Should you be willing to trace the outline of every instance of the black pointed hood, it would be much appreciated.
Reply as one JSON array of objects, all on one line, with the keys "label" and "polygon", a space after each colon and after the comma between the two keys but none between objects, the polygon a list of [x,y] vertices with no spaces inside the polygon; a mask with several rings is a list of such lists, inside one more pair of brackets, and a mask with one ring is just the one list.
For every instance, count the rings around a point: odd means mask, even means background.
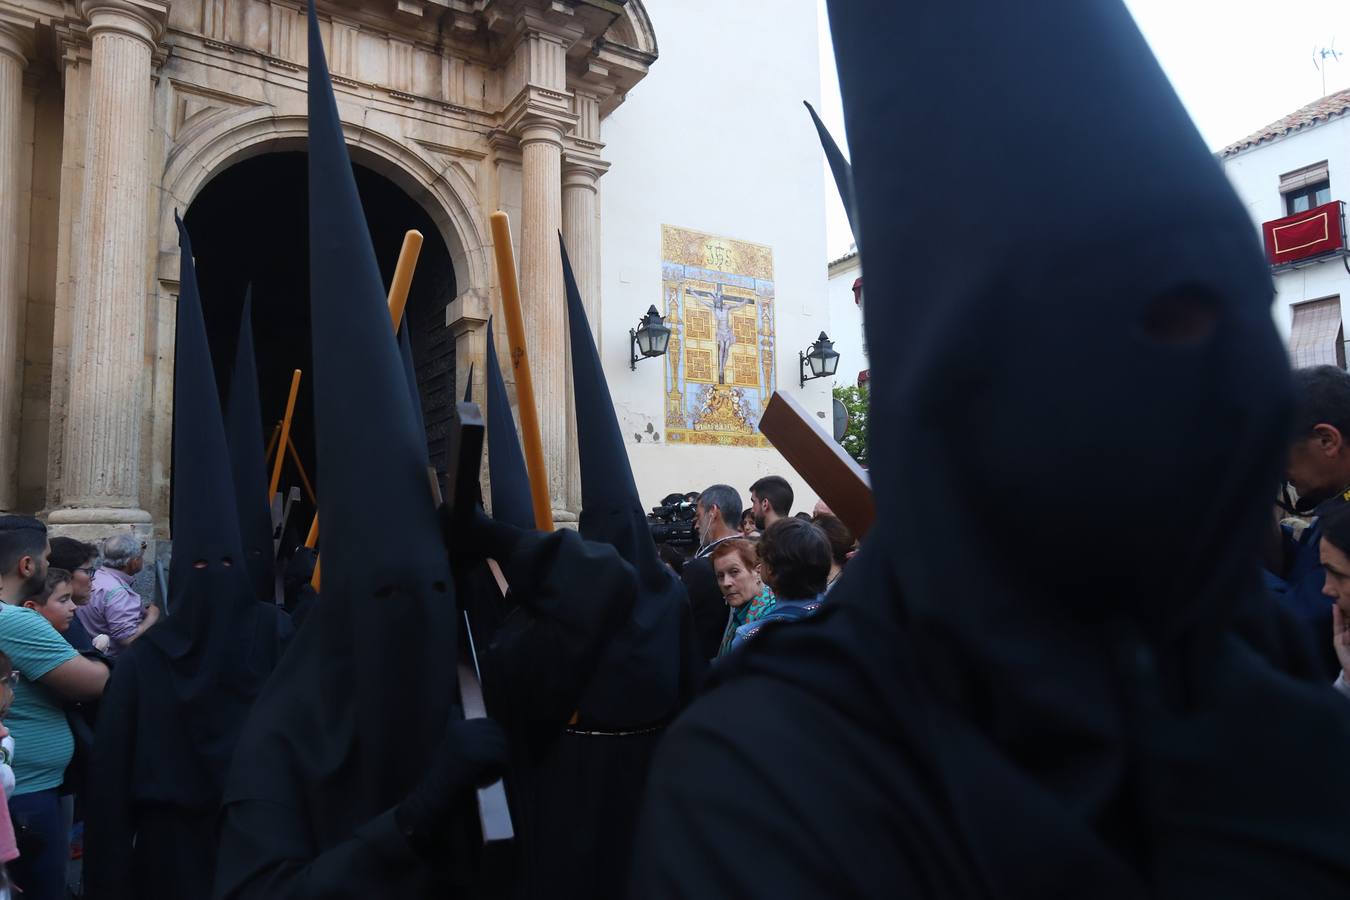
[{"label": "black pointed hood", "polygon": [[426,430],[420,395],[409,334],[409,330],[405,315],[405,320],[399,330],[398,341],[398,347],[405,378],[408,388],[411,407],[415,418],[417,433],[422,435],[422,445],[425,457],[426,451]]},{"label": "black pointed hood", "polygon": [[530,531],[536,529],[528,472],[519,440],[496,351],[493,326],[490,318],[487,327],[486,391],[487,395],[486,423],[487,427],[489,476],[493,519]]},{"label": "black pointed hood", "polygon": [[229,453],[198,290],[190,238],[177,215],[181,253],[174,376],[172,556],[169,575],[168,618],[145,633],[145,643],[168,658],[173,691],[184,705],[185,722],[201,755],[214,766],[210,774],[222,780],[245,713],[265,677],[262,658],[251,653],[263,607],[254,595],[244,562]]},{"label": "black pointed hood", "polygon": [[173,457],[174,486],[172,532],[174,547],[169,580],[171,619],[191,623],[194,636],[209,624],[208,599],[199,592],[199,581],[220,576],[230,584],[246,582],[247,577],[235,498],[231,462],[199,296],[190,239],[182,221],[175,216],[180,238],[181,259],[180,290],[177,313],[174,382],[174,434]]},{"label": "black pointed hood", "polygon": [[817,130],[823,149],[829,164],[856,243],[860,240],[855,209],[854,185],[851,167],[825,125],[809,102],[803,101]]},{"label": "black pointed hood", "polygon": [[261,600],[273,601],[275,590],[275,576],[270,505],[266,496],[268,483],[252,326],[252,286],[246,292],[240,324],[225,420],[244,558],[256,596]]},{"label": "black pointed hood", "polygon": [[[1278,481],[1288,407],[1287,361],[1270,318],[1271,282],[1250,221],[1120,1],[976,5],[978,16],[935,4],[903,11],[874,4],[831,3],[861,222],[862,258],[870,295],[892,295],[870,307],[866,325],[871,346],[890,348],[873,359],[869,442],[875,459],[889,462],[872,470],[879,516],[934,551],[905,559],[907,572],[922,583],[912,602],[938,604],[939,571],[978,572],[997,595],[1035,587],[1039,605],[1061,612],[1085,608],[1084,588],[1103,570],[1115,573],[1110,585],[1097,584],[1090,608],[1113,609],[1153,628],[1179,629],[1224,609],[1215,571],[1250,574],[1269,485]],[[1063,529],[1062,511],[1081,506],[1088,485],[1101,485],[1112,501],[1094,528]],[[1186,509],[1199,517],[1187,529],[1152,529],[1158,509]],[[959,535],[932,529],[929,509],[960,510]],[[999,135],[995,165],[978,135]],[[954,68],[946,55],[959,45],[964,62]],[[955,114],[942,128],[913,126]],[[976,558],[951,569],[953,551]],[[1054,554],[1026,551],[1054,544]]]},{"label": "black pointed hood", "polygon": [[[1183,110],[1122,2],[907,4],[829,0],[852,161],[862,264],[870,298],[866,327],[873,348],[868,423],[877,520],[813,629],[786,629],[743,656],[741,670],[793,684],[856,725],[860,759],[898,759],[896,736],[906,734],[915,758],[874,789],[890,794],[909,777],[930,784],[951,817],[933,828],[971,862],[966,868],[1010,896],[1184,894],[1206,880],[1251,888],[1234,870],[1255,866],[1275,884],[1288,872],[1346,872],[1343,761],[1343,748],[1286,766],[1270,724],[1325,721],[1326,687],[1304,688],[1260,657],[1234,620],[1251,608],[1270,609],[1255,566],[1288,436],[1288,364],[1270,316],[1271,282],[1250,220]],[[1345,731],[1338,723],[1317,732],[1339,747]],[[1183,510],[1185,522],[1170,528],[1167,512]]]},{"label": "black pointed hood", "polygon": [[[294,770],[287,775],[301,792],[317,846],[327,849],[406,796],[422,776],[444,733],[454,690],[458,619],[449,564],[427,481],[425,439],[420,432],[342,129],[313,1],[308,10],[309,121],[308,176],[313,383],[323,584],[322,597],[277,671],[254,716],[249,751],[268,756],[282,743]],[[242,776],[231,783],[234,798],[259,790],[260,781]],[[390,691],[395,683],[419,689]]]},{"label": "black pointed hood", "polygon": [[608,387],[566,250],[561,248],[566,294],[582,490],[579,530],[585,539],[611,544],[636,571],[640,585],[631,624],[612,643],[601,669],[608,675],[595,679],[581,710],[610,725],[655,721],[672,709],[678,692],[680,614],[689,601],[682,583],[659,558],[638,493]]}]

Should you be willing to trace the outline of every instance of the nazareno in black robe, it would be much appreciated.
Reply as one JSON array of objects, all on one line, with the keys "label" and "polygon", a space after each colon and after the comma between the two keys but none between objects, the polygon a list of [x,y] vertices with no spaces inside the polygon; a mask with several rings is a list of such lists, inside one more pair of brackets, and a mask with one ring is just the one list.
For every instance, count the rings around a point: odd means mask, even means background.
[{"label": "nazareno in black robe", "polygon": [[[323,594],[259,700],[239,744],[225,794],[215,893],[217,897],[381,897],[470,896],[479,888],[473,793],[465,790],[449,828],[426,835],[438,845],[418,852],[400,827],[395,810],[421,786],[454,717],[460,610],[439,523],[427,489],[425,434],[418,423],[403,364],[389,330],[384,295],[342,137],[313,3],[309,8],[310,253],[318,474],[325,494],[320,509]],[[534,546],[553,549],[581,546],[576,535],[549,535]],[[585,587],[576,571],[603,582],[606,568],[571,567],[574,588]]]},{"label": "nazareno in black robe", "polygon": [[646,898],[908,897],[945,898],[1345,897],[1350,878],[1350,706],[1317,676],[1287,620],[1261,588],[1258,550],[1285,455],[1290,404],[1287,359],[1270,317],[1270,276],[1248,220],[1119,0],[902,4],[829,0],[850,142],[867,296],[866,327],[873,352],[868,443],[878,520],[814,621],[766,632],[713,676],[716,684],[671,727],[652,769],[631,896]]},{"label": "nazareno in black robe", "polygon": [[288,617],[275,607],[257,601],[244,560],[227,449],[187,232],[179,222],[183,289],[178,306],[175,378],[173,554],[170,569],[170,614],[122,654],[100,705],[86,823],[85,883],[90,897],[193,900],[210,896],[216,846],[216,819],[228,766],[247,713],[279,658],[291,629]]},{"label": "nazareno in black robe", "polygon": [[[260,681],[223,677],[215,697],[202,697],[199,709],[188,708],[169,687],[175,676],[172,660],[146,636],[122,653],[102,701],[93,762],[92,799],[86,833],[85,884],[88,897],[181,900],[210,897],[215,866],[222,785],[230,758],[201,753],[202,735],[197,719],[210,717],[221,721],[205,723],[212,730],[232,722],[236,737]],[[257,602],[251,634],[238,634],[250,647],[249,669],[270,672],[281,656],[290,627],[281,611]]]},{"label": "nazareno in black robe", "polygon": [[[511,592],[503,599],[485,568],[455,567],[475,574],[458,587],[475,630],[489,713],[509,731],[513,761],[507,787],[517,832],[508,861],[485,873],[488,894],[526,898],[542,896],[596,898],[621,895],[626,881],[637,807],[660,730],[656,726],[692,693],[693,651],[688,635],[681,636],[667,658],[663,649],[664,626],[658,617],[653,634],[634,624],[641,588],[636,571],[624,564],[610,544],[520,534],[532,526],[527,476],[495,350],[490,322],[486,371],[492,496],[497,548],[481,548],[502,560]],[[590,691],[622,683],[622,666],[639,664],[645,655],[656,657],[658,686],[665,671],[682,673],[670,697],[637,679],[631,683],[631,709],[614,704],[594,710],[587,702]],[[659,613],[670,598],[647,595],[646,607]],[[623,734],[625,720],[644,726]],[[687,629],[687,615],[672,624]],[[656,713],[647,712],[654,698],[659,705]],[[518,548],[502,555],[501,545]]]}]

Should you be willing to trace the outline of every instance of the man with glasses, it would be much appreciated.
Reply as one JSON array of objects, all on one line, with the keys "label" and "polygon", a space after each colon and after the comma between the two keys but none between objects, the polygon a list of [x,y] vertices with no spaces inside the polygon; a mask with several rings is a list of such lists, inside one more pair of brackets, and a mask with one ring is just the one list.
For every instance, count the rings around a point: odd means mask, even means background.
[{"label": "man with glasses", "polygon": [[714,575],[711,555],[716,546],[727,540],[741,536],[738,529],[742,508],[741,496],[732,486],[716,483],[699,494],[695,520],[701,546],[694,558],[685,565],[681,577],[688,592],[696,643],[700,659],[711,659],[717,655],[730,613]]},{"label": "man with glasses", "polygon": [[77,609],[77,617],[90,635],[106,634],[111,639],[105,653],[114,657],[146,632],[159,619],[159,607],[152,605],[146,606],[133,587],[133,579],[143,568],[146,545],[131,533],[119,533],[108,538],[104,543],[103,564],[94,575],[89,603]]},{"label": "man with glasses", "polygon": [[[50,564],[52,568],[63,569],[71,573],[71,598],[77,610],[89,603],[92,591],[92,581],[97,572],[98,549],[95,545],[67,537],[53,537],[50,542],[51,546]],[[78,651],[82,652],[94,649],[93,638],[77,615],[63,636]]]}]

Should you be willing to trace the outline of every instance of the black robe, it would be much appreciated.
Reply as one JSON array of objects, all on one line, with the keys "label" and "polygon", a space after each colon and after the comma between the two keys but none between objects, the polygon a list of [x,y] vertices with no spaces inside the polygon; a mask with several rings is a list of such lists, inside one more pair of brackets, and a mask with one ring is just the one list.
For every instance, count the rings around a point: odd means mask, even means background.
[{"label": "black robe", "polygon": [[[475,622],[480,666],[489,713],[505,727],[512,742],[512,768],[506,782],[517,838],[505,862],[484,873],[474,850],[473,797],[464,797],[461,836],[436,859],[422,858],[407,845],[393,818],[393,807],[337,838],[327,837],[306,812],[307,790],[289,775],[292,744],[249,736],[240,747],[224,814],[216,890],[217,897],[418,897],[438,893],[454,896],[615,896],[622,892],[627,870],[627,853],[614,853],[615,842],[630,842],[654,734],[628,738],[582,738],[563,734],[604,650],[631,611],[636,588],[634,573],[609,547],[583,541],[574,532],[562,531],[546,535],[526,534],[501,568],[513,587],[509,599],[484,601],[497,588],[479,565],[456,586]],[[323,629],[309,626],[296,639],[294,652],[302,659]],[[609,846],[585,848],[576,842],[596,833]],[[321,603],[313,615],[322,618],[332,611]],[[609,886],[603,892],[586,886],[595,883]]]},{"label": "black robe", "polygon": [[[209,699],[196,700],[196,709],[187,709],[173,691],[173,671],[159,646],[143,638],[121,655],[101,703],[92,770],[93,782],[86,827],[85,882],[89,897],[185,900],[210,897],[214,870],[218,815],[225,772],[219,764],[202,755],[195,725],[196,717],[213,705]],[[250,660],[255,671],[270,672],[281,655],[292,627],[284,612],[260,603]],[[222,703],[217,709],[236,711],[236,722],[212,722],[212,731],[239,733],[247,704]],[[233,688],[228,679],[219,688],[223,694]]]},{"label": "black robe", "polygon": [[[577,712],[591,680],[605,675],[597,671],[604,649],[629,623],[637,587],[633,572],[606,546],[582,541],[565,532],[544,541],[532,535],[502,568],[512,588],[504,603],[509,609],[479,653],[489,713],[507,729],[513,748],[512,769],[507,784],[516,832],[510,895],[518,898],[549,897],[606,898],[624,895],[640,801],[653,753],[665,722],[641,723],[632,729],[615,729],[586,721]],[[697,669],[686,619],[683,645],[687,677]],[[692,687],[686,682],[681,693],[686,699]]]}]

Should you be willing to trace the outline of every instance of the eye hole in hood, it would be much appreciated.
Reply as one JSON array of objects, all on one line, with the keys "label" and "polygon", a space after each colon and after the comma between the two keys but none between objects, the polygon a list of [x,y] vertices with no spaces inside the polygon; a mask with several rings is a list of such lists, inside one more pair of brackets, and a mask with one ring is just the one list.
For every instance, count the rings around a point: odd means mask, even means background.
[{"label": "eye hole in hood", "polygon": [[1146,307],[1138,325],[1144,338],[1158,345],[1178,349],[1196,347],[1207,343],[1215,333],[1220,313],[1220,305],[1217,298],[1207,289],[1194,285],[1184,285],[1155,297]]}]

